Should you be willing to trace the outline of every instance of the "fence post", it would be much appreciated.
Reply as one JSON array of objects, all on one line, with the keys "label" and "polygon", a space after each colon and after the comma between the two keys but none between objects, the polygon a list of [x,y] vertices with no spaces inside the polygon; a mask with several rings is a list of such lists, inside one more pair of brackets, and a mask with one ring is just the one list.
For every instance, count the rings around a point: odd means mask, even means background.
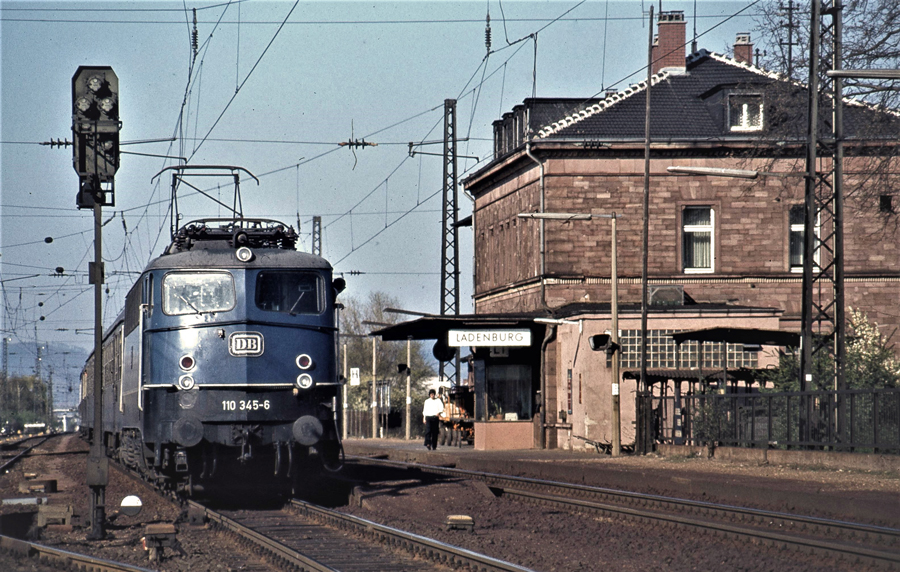
[{"label": "fence post", "polygon": [[787,432],[786,439],[786,446],[790,448],[791,436],[791,430],[792,426],[791,421],[791,415],[790,396],[786,396],[786,422],[787,420],[786,428]]},{"label": "fence post", "polygon": [[739,418],[740,414],[739,401],[739,394],[734,393],[732,398],[733,420],[733,434],[735,445],[739,446],[742,440],[740,430],[740,423]]},{"label": "fence post", "polygon": [[684,441],[683,422],[681,408],[680,382],[676,382],[675,384],[673,396],[673,441],[674,445],[683,445]]},{"label": "fence post", "polygon": [[[715,437],[721,437],[722,433],[721,418],[720,410],[721,404],[717,402],[717,395],[714,395],[713,398],[715,418],[716,429],[715,430]],[[715,443],[712,444],[715,446]]]},{"label": "fence post", "polygon": [[750,410],[751,414],[750,421],[750,428],[751,436],[750,441],[752,446],[755,447],[757,443],[756,433],[755,428],[755,413],[756,409],[755,398],[751,394],[750,399]]},{"label": "fence post", "polygon": [[873,434],[873,438],[874,450],[877,454],[879,447],[879,438],[878,429],[879,425],[878,420],[878,392],[874,391],[872,395],[873,404],[872,413]]}]

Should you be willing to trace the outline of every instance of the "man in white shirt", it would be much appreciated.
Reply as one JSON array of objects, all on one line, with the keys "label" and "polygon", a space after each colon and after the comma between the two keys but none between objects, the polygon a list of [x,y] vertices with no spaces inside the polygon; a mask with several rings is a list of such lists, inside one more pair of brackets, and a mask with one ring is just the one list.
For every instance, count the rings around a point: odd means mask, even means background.
[{"label": "man in white shirt", "polygon": [[439,429],[439,419],[443,412],[444,408],[444,404],[442,400],[436,397],[436,393],[433,389],[429,391],[429,396],[424,403],[423,412],[423,421],[426,425],[425,440],[425,447],[430,450],[437,448]]}]

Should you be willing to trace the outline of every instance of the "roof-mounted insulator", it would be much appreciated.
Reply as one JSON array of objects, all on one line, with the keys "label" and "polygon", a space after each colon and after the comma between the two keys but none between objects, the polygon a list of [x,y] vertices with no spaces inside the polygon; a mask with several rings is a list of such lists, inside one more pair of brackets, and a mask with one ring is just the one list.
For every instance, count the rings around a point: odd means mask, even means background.
[{"label": "roof-mounted insulator", "polygon": [[488,11],[486,21],[485,40],[486,50],[488,54],[490,53],[492,44],[491,37],[490,16]]},{"label": "roof-mounted insulator", "polygon": [[193,10],[193,21],[192,42],[192,46],[194,57],[196,58],[198,52],[199,46],[198,37],[197,20],[196,7]]},{"label": "roof-mounted insulator", "polygon": [[226,243],[231,247],[237,249],[245,246],[251,248],[274,248],[293,251],[299,237],[294,229],[277,221],[266,219],[243,219],[237,220],[215,219],[201,219],[190,223],[180,228],[173,238],[169,253],[190,250],[194,248],[214,248]]}]

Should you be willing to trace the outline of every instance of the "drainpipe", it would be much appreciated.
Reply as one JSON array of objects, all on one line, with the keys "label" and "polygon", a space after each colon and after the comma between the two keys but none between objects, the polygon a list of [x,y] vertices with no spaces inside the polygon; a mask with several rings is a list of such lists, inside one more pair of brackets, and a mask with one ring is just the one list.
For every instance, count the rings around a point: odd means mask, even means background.
[{"label": "drainpipe", "polygon": [[540,434],[539,443],[539,449],[546,449],[547,403],[546,390],[547,386],[546,379],[546,348],[555,335],[557,326],[554,324],[547,324],[545,336],[541,346],[541,380],[540,384],[541,390]]},{"label": "drainpipe", "polygon": [[[462,194],[472,202],[472,226],[471,226],[473,241],[474,244],[477,233],[476,201],[473,195],[469,191],[464,188]],[[473,312],[477,314],[477,309],[475,303],[475,298],[477,293],[476,256],[475,249],[473,246],[472,257],[472,290]]]},{"label": "drainpipe", "polygon": [[[545,367],[546,363],[546,347],[553,337],[556,329],[556,325],[548,325],[545,337],[541,347],[541,370],[540,374],[541,396],[540,431],[539,448],[544,449],[546,445],[546,435],[547,403],[546,390],[547,384]],[[540,301],[544,309],[549,310],[546,300],[545,271],[545,219],[539,219],[539,252],[540,268],[539,272],[540,286]],[[543,163],[532,154],[530,142],[526,142],[525,152],[528,157],[537,164],[540,170],[539,175],[540,194],[539,213],[545,213],[545,171]]]},{"label": "drainpipe", "polygon": [[[545,273],[545,223],[544,219],[539,219],[539,245],[540,267],[539,274],[541,293],[541,303],[544,308],[549,310],[546,301],[546,294],[544,277]],[[540,196],[539,213],[545,213],[545,180],[544,178],[545,172],[543,163],[532,154],[530,142],[526,142],[525,154],[530,158],[539,166],[540,172],[540,177],[539,181],[540,189]]]}]

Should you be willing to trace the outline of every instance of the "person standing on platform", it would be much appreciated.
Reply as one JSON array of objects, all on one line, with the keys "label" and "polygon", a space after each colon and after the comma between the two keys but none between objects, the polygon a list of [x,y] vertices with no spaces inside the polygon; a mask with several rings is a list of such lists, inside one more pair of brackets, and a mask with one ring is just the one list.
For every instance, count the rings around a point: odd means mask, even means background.
[{"label": "person standing on platform", "polygon": [[430,450],[437,449],[439,430],[439,417],[443,414],[444,404],[442,400],[436,397],[436,393],[434,389],[430,390],[428,399],[424,402],[423,413],[424,422],[426,426],[425,437],[425,447]]}]

